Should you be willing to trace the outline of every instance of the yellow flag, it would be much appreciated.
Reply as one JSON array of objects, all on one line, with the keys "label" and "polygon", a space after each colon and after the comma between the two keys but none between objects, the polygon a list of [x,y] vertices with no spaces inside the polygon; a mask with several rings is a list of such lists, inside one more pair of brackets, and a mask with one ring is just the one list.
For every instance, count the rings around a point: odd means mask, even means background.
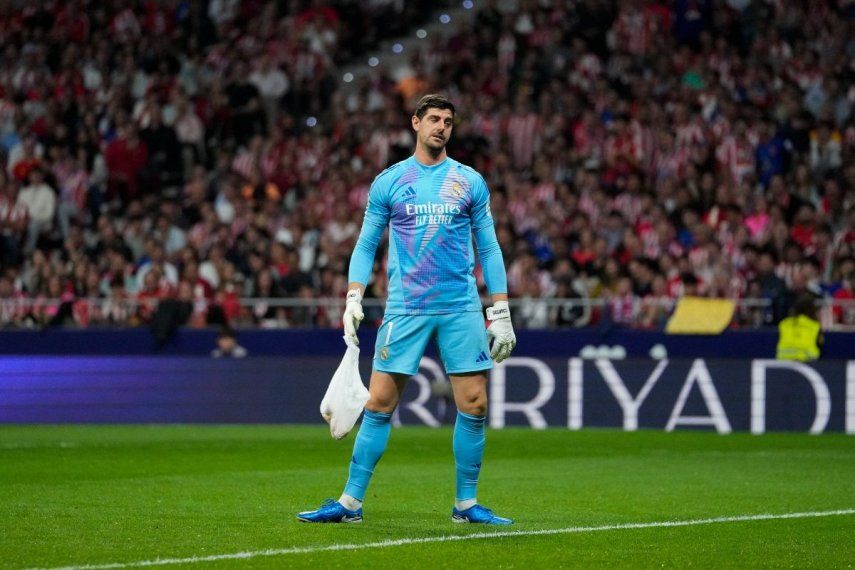
[{"label": "yellow flag", "polygon": [[735,310],[735,303],[728,299],[715,299],[687,296],[679,299],[674,312],[668,322],[665,331],[669,334],[720,334],[727,328],[731,321]]}]

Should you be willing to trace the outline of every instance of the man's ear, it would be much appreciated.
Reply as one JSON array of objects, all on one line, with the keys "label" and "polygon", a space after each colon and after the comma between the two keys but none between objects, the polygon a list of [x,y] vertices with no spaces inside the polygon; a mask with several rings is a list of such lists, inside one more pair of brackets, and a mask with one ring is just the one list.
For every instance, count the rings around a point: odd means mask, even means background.
[{"label": "man's ear", "polygon": [[420,119],[415,115],[414,114],[411,118],[411,124],[414,131],[418,131],[418,127],[420,122]]}]

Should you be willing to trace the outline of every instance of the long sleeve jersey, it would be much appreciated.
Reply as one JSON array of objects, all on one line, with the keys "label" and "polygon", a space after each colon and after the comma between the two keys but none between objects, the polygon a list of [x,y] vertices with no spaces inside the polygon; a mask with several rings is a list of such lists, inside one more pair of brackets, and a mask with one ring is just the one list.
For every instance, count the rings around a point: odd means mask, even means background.
[{"label": "long sleeve jersey", "polygon": [[388,292],[386,314],[441,314],[465,311],[481,311],[481,305],[473,272],[475,265],[474,237],[489,294],[507,293],[507,280],[501,251],[497,241],[491,212],[489,191],[483,177],[473,169],[449,158],[434,166],[424,166],[412,156],[383,171],[372,183],[361,231],[350,262],[349,281],[367,285],[378,245],[385,229],[389,227]]}]

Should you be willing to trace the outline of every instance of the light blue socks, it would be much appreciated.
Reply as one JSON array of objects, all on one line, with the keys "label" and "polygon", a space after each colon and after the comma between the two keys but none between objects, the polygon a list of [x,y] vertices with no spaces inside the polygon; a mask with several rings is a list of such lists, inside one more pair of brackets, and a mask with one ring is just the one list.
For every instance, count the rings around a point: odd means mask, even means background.
[{"label": "light blue socks", "polygon": [[352,459],[349,470],[349,477],[343,494],[362,502],[375,467],[385,451],[390,435],[392,414],[365,410],[360,428],[355,441]]},{"label": "light blue socks", "polygon": [[453,449],[456,467],[456,499],[459,504],[468,505],[475,504],[477,486],[485,445],[485,416],[475,416],[458,411],[453,436]]},{"label": "light blue socks", "polygon": [[[391,431],[391,414],[366,410],[355,442],[348,480],[344,490],[343,496],[351,506],[345,505],[349,508],[357,508],[364,499],[369,482],[376,466],[385,451]],[[456,504],[468,506],[475,503],[478,479],[485,445],[485,416],[475,416],[458,411],[453,436],[453,449],[456,467]],[[350,498],[358,502],[351,502]]]}]

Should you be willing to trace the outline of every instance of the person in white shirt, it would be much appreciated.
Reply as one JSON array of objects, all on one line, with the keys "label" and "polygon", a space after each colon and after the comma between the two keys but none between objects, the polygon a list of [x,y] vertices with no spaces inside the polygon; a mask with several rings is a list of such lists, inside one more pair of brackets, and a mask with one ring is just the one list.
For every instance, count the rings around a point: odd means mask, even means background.
[{"label": "person in white shirt", "polygon": [[232,21],[237,15],[240,3],[239,0],[212,0],[208,5],[208,17],[217,25],[223,24]]},{"label": "person in white shirt", "polygon": [[288,91],[290,87],[288,76],[278,67],[273,64],[270,56],[264,56],[261,60],[258,68],[250,75],[249,80],[258,90],[261,96],[269,128],[274,125],[278,116],[281,99]]},{"label": "person in white shirt", "polygon": [[176,96],[174,100],[175,114],[174,127],[178,141],[182,144],[185,173],[185,177],[189,177],[192,172],[192,166],[200,163],[204,160],[205,152],[205,129],[204,125],[187,99],[183,96]]},{"label": "person in white shirt", "polygon": [[18,203],[26,208],[29,220],[25,248],[25,253],[31,253],[35,248],[41,234],[52,230],[56,208],[56,193],[49,185],[44,182],[44,176],[40,168],[33,168],[28,176],[28,184],[19,192]]}]

